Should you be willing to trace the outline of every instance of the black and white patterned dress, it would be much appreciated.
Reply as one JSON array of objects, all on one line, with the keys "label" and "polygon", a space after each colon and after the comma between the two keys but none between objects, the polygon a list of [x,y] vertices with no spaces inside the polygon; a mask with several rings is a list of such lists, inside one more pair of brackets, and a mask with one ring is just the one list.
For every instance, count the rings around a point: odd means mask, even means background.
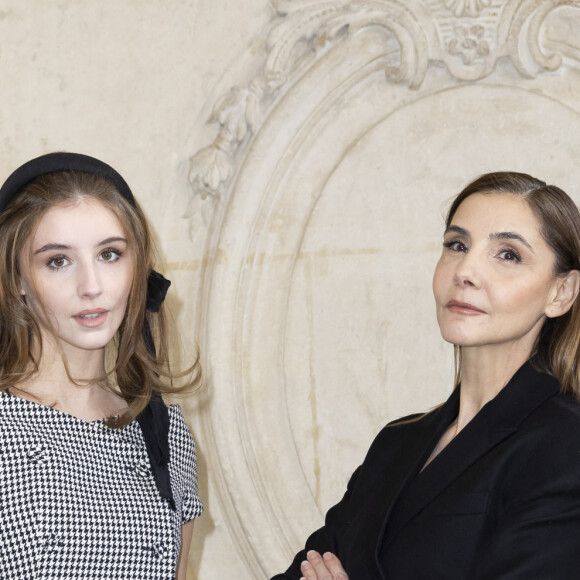
[{"label": "black and white patterned dress", "polygon": [[87,422],[46,406],[0,392],[0,579],[5,580],[141,580],[173,580],[180,550],[181,526],[200,514],[204,509],[197,493],[196,455],[193,440],[178,405],[169,406],[170,477],[177,510],[161,498],[153,478],[140,426],[135,420],[122,429],[110,429],[101,421]]}]

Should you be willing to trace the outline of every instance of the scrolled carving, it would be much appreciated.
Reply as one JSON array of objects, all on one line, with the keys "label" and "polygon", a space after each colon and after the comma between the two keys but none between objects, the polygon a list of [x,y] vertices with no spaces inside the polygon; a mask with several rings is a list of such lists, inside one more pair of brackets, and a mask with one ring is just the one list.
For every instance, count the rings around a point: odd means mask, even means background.
[{"label": "scrolled carving", "polygon": [[[425,76],[429,59],[428,43],[419,18],[410,3],[396,0],[356,0],[347,2],[320,2],[293,13],[287,12],[287,20],[275,29],[270,38],[273,43],[265,68],[267,77],[275,79],[287,79],[286,71],[292,62],[290,55],[295,52],[300,40],[307,38],[323,47],[329,39],[335,40],[346,34],[353,34],[366,27],[381,27],[398,40],[401,50],[400,66],[386,69],[386,79],[392,82],[407,82],[413,88],[418,88]],[[292,3],[278,2],[277,6],[283,6],[286,11]]]},{"label": "scrolled carving", "polygon": [[399,66],[386,69],[386,77],[388,81],[398,83],[407,83],[411,89],[418,89],[425,77],[429,64],[429,38],[432,27],[425,19],[419,18],[420,10],[418,6],[408,2],[402,2],[390,0],[356,0],[350,3],[350,16],[349,27],[353,32],[368,27],[380,27],[395,37],[399,44],[401,53]]},{"label": "scrolled carving", "polygon": [[530,77],[536,76],[541,71],[555,71],[562,65],[562,57],[559,53],[545,54],[541,46],[540,37],[540,28],[547,15],[559,6],[569,5],[578,6],[577,2],[566,0],[549,0],[542,2],[527,0],[519,5],[512,20],[509,36],[509,50],[512,61],[521,74]]},{"label": "scrolled carving", "polygon": [[[278,16],[265,44],[266,57],[263,69],[246,87],[234,87],[217,101],[209,121],[219,123],[218,134],[214,142],[190,157],[189,182],[193,196],[220,198],[227,191],[240,149],[259,128],[273,99],[305,63],[312,63],[343,38],[367,26],[382,27],[397,39],[400,45],[400,64],[384,71],[389,82],[407,82],[413,88],[419,87],[427,71],[429,60],[428,42],[416,15],[406,2],[395,0],[334,1],[322,0],[297,6],[294,2],[279,1],[275,3]],[[191,209],[185,215],[191,218]]]},{"label": "scrolled carving", "polygon": [[[563,63],[562,55],[556,52],[546,54],[541,44],[541,26],[548,14],[557,7],[566,5],[578,7],[578,0],[442,0],[438,4],[431,0],[312,0],[300,2],[293,0],[272,0],[277,13],[264,47],[265,57],[262,69],[247,85],[234,87],[217,101],[209,121],[219,124],[218,134],[213,142],[190,157],[189,180],[192,196],[218,201],[226,195],[235,174],[240,152],[258,131],[275,101],[283,96],[286,88],[328,51],[336,47],[342,40],[367,28],[383,29],[399,46],[399,62],[394,66],[390,63],[384,72],[388,82],[407,83],[411,89],[420,89],[431,62],[444,61],[453,76],[460,80],[475,81],[492,74],[499,58],[509,57],[522,75],[532,77],[544,71],[554,71]],[[191,217],[195,204],[190,201],[186,217]]]},{"label": "scrolled carving", "polygon": [[[220,128],[213,143],[199,151],[190,158],[189,182],[193,196],[220,198],[227,189],[228,183],[234,172],[235,161],[241,147],[258,128],[273,96],[287,83],[289,78],[305,56],[322,52],[330,42],[345,33],[344,24],[334,24],[326,20],[344,10],[345,3],[325,2],[319,5],[290,14],[284,12],[283,3],[280,3],[279,22],[272,30],[266,43],[267,57],[262,73],[250,81],[246,87],[234,87],[217,101],[209,121],[218,123]],[[185,216],[192,217],[189,209]]]},{"label": "scrolled carving", "polygon": [[284,17],[279,24],[273,29],[268,38],[266,46],[268,53],[264,68],[264,75],[268,81],[270,91],[275,90],[287,82],[292,73],[297,67],[302,59],[309,55],[313,56],[320,55],[323,49],[333,40],[338,39],[348,32],[348,19],[342,18],[348,9],[348,2],[323,1],[292,12],[286,2],[280,2],[276,3],[279,15]]}]

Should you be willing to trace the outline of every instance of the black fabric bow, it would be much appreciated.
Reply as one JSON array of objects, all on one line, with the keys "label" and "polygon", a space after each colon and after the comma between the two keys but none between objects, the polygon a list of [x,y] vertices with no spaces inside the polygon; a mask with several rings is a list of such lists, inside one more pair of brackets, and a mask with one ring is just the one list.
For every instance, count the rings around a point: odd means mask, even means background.
[{"label": "black fabric bow", "polygon": [[[97,175],[109,181],[122,196],[132,205],[136,205],[134,197],[128,185],[120,174],[109,165],[93,157],[81,154],[66,152],[54,152],[30,160],[14,171],[0,188],[0,213],[13,198],[29,183],[40,176],[60,171],[79,171]],[[162,497],[175,509],[175,503],[171,489],[169,469],[169,415],[167,407],[159,393],[154,393],[147,405],[137,418],[143,434],[149,459],[157,487]],[[158,312],[171,283],[157,272],[151,271],[148,279],[146,309],[151,312]],[[149,324],[145,318],[142,332],[148,351],[155,357],[156,351]]]},{"label": "black fabric bow", "polygon": [[147,288],[146,309],[151,312],[158,312],[162,303],[165,299],[168,290],[171,284],[171,282],[165,278],[159,273],[154,270],[150,272],[148,279]]},{"label": "black fabric bow", "polygon": [[156,485],[161,497],[168,501],[174,511],[176,507],[171,486],[169,467],[170,454],[168,441],[169,427],[169,418],[168,409],[159,393],[154,392],[145,408],[138,416],[137,420],[142,429],[149,459]]},{"label": "black fabric bow", "polygon": [[[176,509],[175,503],[171,486],[169,468],[170,453],[169,446],[169,416],[168,409],[159,393],[154,392],[145,408],[136,418],[142,430],[150,463],[158,491],[163,498],[169,501],[172,509]],[[151,312],[158,312],[170,286],[171,282],[155,271],[151,271],[148,279],[146,305],[146,309]],[[156,350],[148,320],[145,317],[142,331],[143,337],[148,350],[155,358]]]}]

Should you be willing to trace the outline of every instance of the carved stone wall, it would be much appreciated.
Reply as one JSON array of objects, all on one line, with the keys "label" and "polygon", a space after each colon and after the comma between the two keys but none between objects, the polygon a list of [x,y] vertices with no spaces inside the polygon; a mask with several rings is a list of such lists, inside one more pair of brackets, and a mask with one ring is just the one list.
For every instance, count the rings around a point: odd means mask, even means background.
[{"label": "carved stone wall", "polygon": [[200,345],[208,383],[205,392],[180,400],[198,444],[201,490],[207,512],[196,522],[188,578],[259,580],[284,568],[310,531],[321,524],[326,509],[341,497],[348,478],[382,424],[396,416],[430,407],[446,397],[451,387],[451,351],[438,336],[430,288],[431,273],[440,248],[443,213],[452,194],[478,173],[503,168],[527,171],[562,186],[579,200],[580,56],[580,1],[532,0],[138,0],[5,0],[0,8],[0,124],[2,134],[1,175],[32,156],[58,149],[82,151],[111,162],[126,178],[151,219],[159,243],[163,270],[173,282],[169,302],[179,326],[187,357]]},{"label": "carved stone wall", "polygon": [[340,498],[350,473],[362,459],[373,436],[386,421],[407,413],[426,409],[447,397],[452,383],[452,352],[437,334],[430,288],[432,271],[439,252],[444,214],[449,199],[469,180],[486,171],[510,169],[528,172],[562,186],[580,201],[577,153],[580,149],[580,3],[571,1],[509,0],[273,0],[276,14],[249,56],[246,73],[215,99],[210,121],[217,132],[209,144],[192,152],[189,179],[191,190],[187,216],[203,262],[196,325],[209,381],[203,414],[203,442],[215,498],[249,578],[261,578],[285,568],[310,531],[321,525],[325,510]]}]

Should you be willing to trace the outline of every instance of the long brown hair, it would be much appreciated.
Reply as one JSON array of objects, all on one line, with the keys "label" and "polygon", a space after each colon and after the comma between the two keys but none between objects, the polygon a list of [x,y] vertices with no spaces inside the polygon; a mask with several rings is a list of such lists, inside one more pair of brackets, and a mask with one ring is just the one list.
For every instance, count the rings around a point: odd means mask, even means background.
[{"label": "long brown hair", "polygon": [[[133,260],[133,278],[125,315],[110,347],[115,349],[113,367],[107,374],[130,407],[121,417],[106,419],[110,427],[123,427],[144,409],[153,393],[175,393],[199,384],[201,378],[199,356],[186,372],[172,373],[168,355],[168,332],[163,304],[157,313],[146,311],[147,282],[149,274],[153,270],[155,253],[147,220],[138,204],[132,205],[106,179],[94,174],[76,171],[60,171],[41,176],[28,183],[0,214],[0,343],[0,390],[7,392],[28,379],[38,370],[39,358],[42,354],[42,341],[38,316],[21,295],[23,277],[21,253],[35,232],[41,217],[52,207],[72,204],[83,198],[92,198],[97,200],[117,217],[125,233]],[[155,342],[157,358],[148,352],[142,332],[145,318],[150,325]],[[189,376],[189,380],[178,387],[173,382],[173,378]]]},{"label": "long brown hair", "polygon": [[[458,208],[465,199],[473,194],[500,193],[507,193],[520,196],[528,205],[540,223],[542,236],[555,254],[554,274],[559,276],[573,270],[580,270],[580,214],[574,201],[561,189],[526,174],[514,172],[496,172],[482,175],[463,189],[453,201],[446,218],[446,227],[449,227]],[[537,337],[533,352],[534,362],[539,368],[557,378],[561,385],[562,392],[573,394],[580,400],[580,300],[576,299],[569,311],[560,317],[546,319]],[[460,348],[456,346],[456,385],[459,381],[461,373],[461,357]]]}]

